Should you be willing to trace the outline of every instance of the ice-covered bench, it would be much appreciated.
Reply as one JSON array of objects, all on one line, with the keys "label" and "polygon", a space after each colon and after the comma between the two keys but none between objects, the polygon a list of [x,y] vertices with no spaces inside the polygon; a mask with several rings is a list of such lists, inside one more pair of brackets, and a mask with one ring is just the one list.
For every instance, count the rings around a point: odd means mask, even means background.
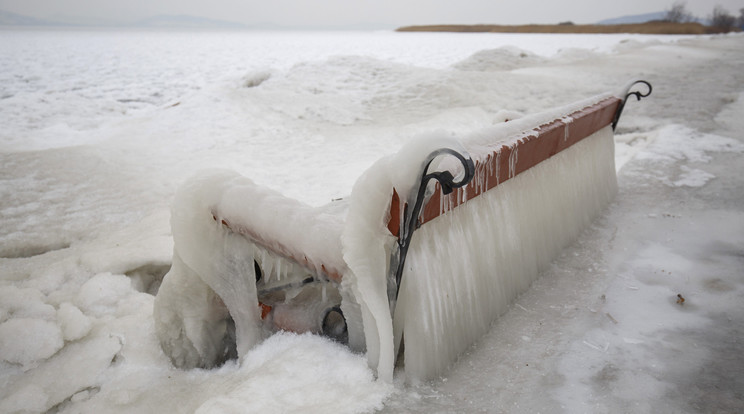
[{"label": "ice-covered bench", "polygon": [[519,292],[523,292],[558,252],[610,202],[616,193],[613,132],[628,96],[645,97],[652,91],[648,82],[636,81],[618,91],[496,125],[458,139],[444,134],[430,134],[411,141],[396,154],[379,160],[358,179],[349,198],[313,208],[228,171],[203,172],[184,184],[175,197],[171,220],[175,245],[172,267],[161,285],[155,304],[155,324],[163,349],[177,367],[213,367],[226,359],[242,356],[259,341],[277,329],[324,334],[365,354],[380,378],[391,380],[395,363],[401,353],[406,377],[412,380],[428,379],[443,372],[463,350],[483,334]]}]

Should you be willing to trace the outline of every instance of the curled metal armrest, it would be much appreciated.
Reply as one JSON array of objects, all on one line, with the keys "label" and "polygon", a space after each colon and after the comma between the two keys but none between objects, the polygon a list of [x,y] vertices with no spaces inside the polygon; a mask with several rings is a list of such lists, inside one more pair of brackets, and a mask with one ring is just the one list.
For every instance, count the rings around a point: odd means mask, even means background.
[{"label": "curled metal armrest", "polygon": [[[418,190],[412,208],[407,203],[404,208],[400,235],[397,242],[398,246],[397,252],[393,253],[390,264],[391,271],[395,268],[395,273],[390,276],[388,282],[388,297],[392,313],[399,293],[404,266],[413,233],[420,225],[419,216],[426,197],[426,192],[429,182],[433,179],[439,182],[444,194],[449,194],[455,189],[467,185],[473,178],[475,174],[475,168],[473,160],[467,153],[463,154],[451,148],[441,148],[429,154],[423,170]],[[433,160],[440,155],[449,155],[454,157],[460,162],[464,169],[464,176],[458,181],[450,170],[428,172]]]},{"label": "curled metal armrest", "polygon": [[[612,122],[612,126],[613,132],[616,128],[616,127],[628,98],[634,95],[639,102],[643,98],[648,97],[652,92],[652,85],[648,82],[644,80],[636,80],[628,85],[625,91],[625,95],[621,101],[618,107]],[[648,90],[645,93],[640,91],[630,91],[636,84],[641,84],[645,85]]]}]

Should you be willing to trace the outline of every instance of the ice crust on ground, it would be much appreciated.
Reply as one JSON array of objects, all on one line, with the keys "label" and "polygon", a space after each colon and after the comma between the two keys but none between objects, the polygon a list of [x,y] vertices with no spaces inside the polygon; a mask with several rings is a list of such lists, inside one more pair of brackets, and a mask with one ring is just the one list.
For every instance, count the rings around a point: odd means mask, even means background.
[{"label": "ice crust on ground", "polygon": [[[283,34],[246,40],[251,35],[163,33],[4,31],[3,41],[0,150],[0,325],[17,318],[54,324],[49,337],[61,334],[64,346],[48,357],[17,364],[35,336],[12,324],[0,358],[0,412],[192,412],[217,407],[278,407],[289,412],[645,412],[740,412],[743,407],[741,370],[742,292],[740,270],[743,227],[740,151],[728,146],[702,149],[708,163],[668,155],[668,164],[643,154],[658,140],[682,147],[722,137],[741,141],[742,36],[654,38],[639,36],[412,36],[356,34]],[[613,206],[550,266],[489,330],[442,378],[422,385],[393,388],[373,379],[365,359],[316,336],[279,335],[253,349],[246,358],[266,367],[249,372],[232,364],[216,370],[177,371],[161,352],[152,320],[153,296],[143,286],[156,287],[171,264],[172,247],[168,213],[176,188],[198,168],[231,168],[259,183],[315,206],[347,195],[363,170],[422,131],[469,131],[498,120],[499,110],[530,113],[600,93],[641,75],[656,87],[649,101],[628,104],[616,134],[620,192]],[[478,51],[497,49],[507,43],[547,58],[545,64],[494,73],[447,69]],[[700,187],[668,186],[693,169],[715,176]],[[565,61],[555,51],[579,42],[596,51],[584,59]],[[254,87],[244,87],[244,76],[270,70],[272,75]],[[320,80],[356,68],[357,82]],[[111,72],[111,59],[96,59],[96,50],[123,57],[122,65]],[[358,115],[328,108],[365,100]],[[247,64],[245,58],[256,45],[271,58]],[[286,392],[278,385],[288,378],[301,392]],[[340,84],[349,86],[343,95],[332,93]],[[325,59],[340,52],[348,56],[340,60]],[[57,347],[52,342],[37,357]],[[215,59],[198,57],[203,50]]]},{"label": "ice crust on ground", "polygon": [[[375,382],[371,371],[367,368],[363,356],[350,353],[340,345],[310,334],[300,336],[289,333],[279,333],[267,340],[249,354],[239,369],[240,377],[232,379],[228,377],[223,379],[223,385],[229,385],[228,391],[221,395],[209,398],[196,409],[195,413],[256,412],[272,412],[303,413],[309,410],[315,412],[365,412],[382,408],[382,398],[390,393],[392,385],[379,381]],[[286,376],[287,369],[302,374]],[[308,390],[308,383],[313,384],[312,390]],[[239,368],[229,367],[232,372]]]}]

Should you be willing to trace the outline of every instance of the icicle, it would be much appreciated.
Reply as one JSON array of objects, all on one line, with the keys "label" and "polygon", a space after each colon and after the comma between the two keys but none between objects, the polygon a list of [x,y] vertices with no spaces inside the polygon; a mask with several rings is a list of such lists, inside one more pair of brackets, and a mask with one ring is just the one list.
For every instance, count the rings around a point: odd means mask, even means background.
[{"label": "icicle", "polygon": [[265,251],[264,251],[263,255],[262,264],[264,267],[264,273],[268,276],[266,281],[275,282],[279,282],[279,277],[274,271],[274,260],[271,254]]},{"label": "icicle", "polygon": [[570,135],[570,129],[569,127],[571,123],[572,123],[574,119],[569,116],[564,117],[560,121],[564,123],[564,143],[566,140],[567,142]]},{"label": "icicle", "polygon": [[519,147],[515,145],[511,146],[511,151],[509,157],[509,178],[511,178],[515,177],[518,159],[518,151]]},{"label": "icicle", "polygon": [[279,258],[275,258],[275,270],[277,274],[277,280],[281,280],[285,279],[285,275],[283,273],[282,264],[282,260]]},{"label": "icicle", "polygon": [[[405,344],[404,351],[406,377],[412,381],[432,378],[444,373],[455,358],[487,331],[493,319],[506,311],[510,302],[528,287],[563,247],[574,239],[578,233],[614,196],[616,189],[613,158],[614,145],[611,130],[607,127],[564,151],[421,227],[414,235],[407,262],[394,322],[403,332]],[[510,170],[514,169],[516,155],[510,161]]]},{"label": "icicle", "polygon": [[445,196],[441,196],[439,199],[439,209],[440,215],[444,214],[447,210],[446,209],[446,198]]},{"label": "icicle", "polygon": [[500,185],[500,173],[499,175],[500,170],[501,158],[502,154],[503,153],[499,152],[496,154],[496,158],[494,162],[494,167],[496,179],[497,180],[496,185]]}]

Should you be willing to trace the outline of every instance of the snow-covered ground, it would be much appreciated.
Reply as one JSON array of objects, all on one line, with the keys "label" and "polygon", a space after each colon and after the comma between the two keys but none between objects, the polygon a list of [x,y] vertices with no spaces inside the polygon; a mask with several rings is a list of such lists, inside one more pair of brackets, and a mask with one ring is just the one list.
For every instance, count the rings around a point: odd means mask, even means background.
[{"label": "snow-covered ground", "polygon": [[[37,31],[1,31],[0,37],[0,412],[406,412],[744,412],[744,179],[744,72],[744,37],[559,36],[474,34]],[[174,369],[158,347],[152,320],[153,293],[170,264],[172,249],[168,210],[176,187],[199,168],[229,167],[285,194],[316,206],[349,193],[355,179],[378,157],[393,152],[417,133],[434,130],[466,132],[501,120],[506,111],[535,112],[613,89],[638,76],[654,84],[654,94],[642,102],[630,102],[616,132],[619,194],[606,213],[554,262],[552,266],[441,379],[417,386],[376,382],[363,357],[320,337],[277,334],[255,348],[242,362],[211,371]]]}]

